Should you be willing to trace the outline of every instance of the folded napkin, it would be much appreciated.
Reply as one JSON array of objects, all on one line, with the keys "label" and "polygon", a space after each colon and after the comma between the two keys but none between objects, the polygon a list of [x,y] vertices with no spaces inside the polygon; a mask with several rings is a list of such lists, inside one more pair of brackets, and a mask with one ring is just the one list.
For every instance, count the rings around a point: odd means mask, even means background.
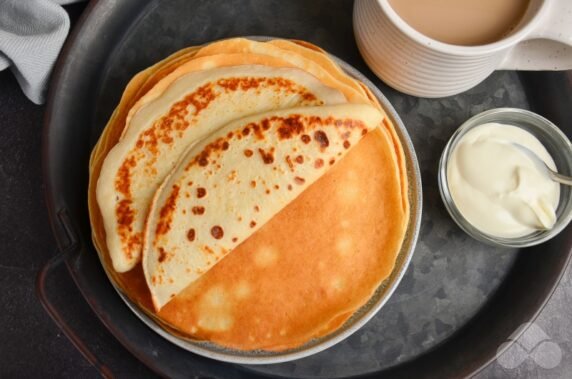
[{"label": "folded napkin", "polygon": [[68,33],[70,25],[69,17],[61,5],[82,0],[0,0],[0,71],[10,67],[26,96],[36,104],[44,103],[48,80],[54,64]]}]

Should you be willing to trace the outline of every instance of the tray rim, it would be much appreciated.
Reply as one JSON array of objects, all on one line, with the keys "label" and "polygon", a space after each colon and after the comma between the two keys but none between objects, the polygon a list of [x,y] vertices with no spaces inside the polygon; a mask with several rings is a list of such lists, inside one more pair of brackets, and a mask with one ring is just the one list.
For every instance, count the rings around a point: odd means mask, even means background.
[{"label": "tray rim", "polygon": [[[98,6],[105,8],[105,3],[110,4],[112,0],[91,0],[86,7],[63,47],[62,51],[56,62],[51,79],[42,132],[42,168],[45,198],[52,232],[60,250],[65,250],[69,243],[67,236],[62,229],[62,224],[58,214],[58,194],[54,191],[58,186],[50,175],[51,165],[49,161],[50,144],[54,143],[50,134],[50,128],[56,120],[57,106],[61,100],[59,93],[65,87],[62,83],[70,64],[68,57],[78,46],[81,36],[89,26],[96,22],[94,15],[99,11]],[[144,364],[159,374],[165,375],[165,370],[155,363],[155,359],[133,346],[120,329],[102,314],[98,302],[89,296],[93,288],[89,288],[78,274],[77,270],[72,264],[67,263],[70,274],[88,304],[104,325],[117,339],[122,345]],[[564,242],[566,250],[566,256],[560,264],[558,273],[543,291],[543,299],[531,306],[524,316],[528,322],[534,322],[547,303],[558,286],[566,269],[572,260],[572,238],[568,237]],[[468,376],[477,374],[495,360],[495,355],[483,352],[481,357],[468,368],[453,368],[452,370],[458,375]],[[408,362],[377,371],[372,374],[365,374],[359,377],[371,377],[387,370],[392,371],[394,367],[398,368]],[[437,348],[446,343],[456,335],[459,330],[465,329],[472,319],[467,324],[462,326],[451,336],[433,349]],[[432,349],[415,357],[410,361],[415,361],[431,353]],[[254,377],[263,377],[260,373],[249,371]],[[483,313],[485,309],[480,309],[473,318]],[[566,74],[572,82],[572,70]],[[524,333],[525,329],[512,329],[520,332],[518,335]],[[490,299],[481,307],[486,309]],[[506,344],[505,349],[509,348],[512,344]],[[518,336],[513,332],[512,336]],[[235,372],[238,376],[241,372]]]}]

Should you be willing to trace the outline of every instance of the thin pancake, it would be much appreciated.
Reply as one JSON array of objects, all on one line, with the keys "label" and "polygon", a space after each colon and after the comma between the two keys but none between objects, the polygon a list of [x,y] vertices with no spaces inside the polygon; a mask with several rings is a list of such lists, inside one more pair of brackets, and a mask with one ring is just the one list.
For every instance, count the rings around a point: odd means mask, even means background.
[{"label": "thin pancake", "polygon": [[196,339],[213,341],[221,345],[242,350],[262,349],[279,350],[296,347],[311,339],[334,331],[368,300],[381,283],[391,272],[402,242],[405,227],[402,221],[405,217],[400,206],[399,183],[397,172],[390,154],[390,146],[379,130],[368,135],[336,166],[224,259],[164,307],[158,314],[160,318],[179,331]]},{"label": "thin pancake", "polygon": [[[106,244],[113,262],[114,269],[121,272],[129,270],[140,260],[143,227],[153,194],[187,147],[233,119],[270,110],[305,105],[337,104],[344,101],[343,96],[337,91],[323,85],[313,77],[300,70],[291,68],[276,68],[259,65],[242,65],[233,67],[224,67],[210,70],[194,71],[177,76],[175,80],[168,80],[176,71],[160,82],[137,103],[141,105],[136,112],[131,111],[127,119],[129,128],[117,145],[109,151],[102,166],[96,189],[97,199],[104,223],[106,235]],[[166,80],[170,84],[157,90]]]},{"label": "thin pancake", "polygon": [[[173,334],[195,339],[215,341],[221,345],[245,350],[259,348],[278,350],[299,346],[310,338],[330,333],[339,327],[359,306],[367,301],[379,283],[392,271],[407,224],[408,208],[405,166],[399,141],[389,120],[384,120],[384,128],[369,134],[337,165],[218,264],[176,297],[157,314],[153,310],[150,294],[140,264],[127,273],[114,272],[105,244],[105,235],[95,198],[94,184],[99,175],[99,167],[108,150],[116,143],[125,125],[125,112],[160,80],[155,78],[163,73],[161,79],[193,59],[193,52],[177,60],[176,54],[166,60],[162,69],[149,73],[148,79],[139,81],[128,89],[92,155],[90,163],[90,215],[95,243],[108,273],[122,290],[145,311]],[[305,295],[328,293],[327,278],[317,283],[315,256],[331,257],[332,251],[353,245],[347,241],[357,242],[351,265],[362,259],[370,261],[369,267],[355,268],[351,275],[351,287],[357,290],[346,308],[328,296],[326,301],[309,302]],[[244,298],[236,299],[249,293],[249,285],[226,289],[239,277],[249,279],[251,275],[259,276],[259,269],[268,270],[267,282],[253,284],[263,289],[257,296],[257,288]],[[284,317],[277,312],[285,306],[286,313],[296,314],[296,320],[285,320],[293,326],[292,332],[284,331],[284,336],[268,334],[276,315],[276,325],[284,324]],[[295,289],[302,290],[300,283],[315,283],[308,292],[298,291],[294,300],[291,292],[283,290],[273,293],[281,277]],[[251,258],[256,251],[263,250],[266,245],[279,251],[277,265],[259,267],[272,261],[273,254],[261,253],[256,261]],[[266,317],[259,328],[248,324],[248,319],[256,310]],[[225,323],[229,314],[232,320],[232,328],[225,330],[211,330]],[[352,89],[353,101],[364,102],[364,95]],[[199,320],[212,317],[213,323],[193,328]],[[366,101],[380,106],[365,86]],[[322,50],[302,41],[295,42],[316,52]],[[223,296],[223,307],[208,301],[219,299],[217,293]],[[257,335],[250,337],[244,333],[250,327]],[[334,259],[332,273],[338,270],[339,262]],[[339,81],[331,74],[331,85],[335,87]],[[288,281],[290,273],[297,273],[296,280]],[[355,169],[358,175],[345,175]],[[310,312],[317,304],[318,308],[314,313]],[[309,251],[317,253],[308,256]]]},{"label": "thin pancake", "polygon": [[[381,128],[370,133],[336,165],[229,255],[155,314],[141,265],[129,272],[117,274],[117,284],[151,316],[176,335],[197,340],[213,341],[221,345],[242,350],[264,349],[277,351],[297,347],[311,339],[331,333],[341,325],[361,306],[365,303],[393,269],[406,229],[405,223],[398,222],[407,218],[400,207],[399,178],[390,150],[391,144]],[[345,283],[341,296],[333,296],[331,283],[337,275]],[[206,302],[219,292],[222,302],[211,305]],[[213,317],[214,323],[204,322],[202,328],[197,327],[199,320]],[[216,327],[226,322],[232,326],[227,331]]]},{"label": "thin pancake", "polygon": [[368,133],[380,124],[383,116],[374,106],[363,104],[340,104],[327,106],[293,108],[268,112],[237,120],[220,129],[192,147],[156,193],[147,220],[143,253],[143,267],[156,309],[160,308],[222,259],[325,173]]}]

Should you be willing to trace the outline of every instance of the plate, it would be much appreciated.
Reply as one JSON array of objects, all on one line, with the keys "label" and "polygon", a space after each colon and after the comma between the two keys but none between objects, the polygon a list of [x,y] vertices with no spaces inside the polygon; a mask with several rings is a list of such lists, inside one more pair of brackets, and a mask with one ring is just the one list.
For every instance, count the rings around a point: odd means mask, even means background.
[{"label": "plate", "polygon": [[[325,336],[310,341],[300,347],[279,352],[263,351],[241,351],[234,349],[228,349],[216,344],[207,342],[199,342],[175,336],[164,329],[116,286],[110,274],[107,275],[120,296],[129,307],[147,326],[167,340],[188,351],[210,358],[226,362],[246,364],[261,364],[280,363],[307,357],[329,348],[350,336],[369,321],[382,307],[389,299],[397,287],[403,276],[412,257],[419,232],[422,212],[422,191],[421,178],[418,162],[410,137],[401,120],[393,107],[387,99],[373,83],[357,70],[339,58],[329,55],[333,60],[349,75],[365,84],[376,97],[386,112],[395,128],[403,148],[407,169],[409,202],[410,206],[409,223],[404,238],[403,244],[397,256],[395,266],[389,277],[383,281],[368,302],[357,310],[348,321],[335,331]],[[262,41],[274,39],[273,37],[259,36],[247,36],[246,38]]]},{"label": "plate", "polygon": [[[112,334],[140,360],[161,375],[170,377],[207,376],[215,378],[292,377],[346,377],[352,375],[404,377],[455,377],[471,375],[495,358],[498,348],[521,324],[533,320],[554,289],[571,255],[572,230],[569,226],[556,238],[538,247],[522,250],[499,250],[484,245],[465,235],[448,216],[440,200],[437,185],[438,160],[446,141],[460,124],[473,115],[487,109],[505,106],[529,108],[561,126],[569,137],[572,133],[572,113],[569,106],[572,78],[571,73],[531,73],[497,72],[479,86],[458,96],[432,100],[415,98],[395,92],[376,79],[361,59],[353,38],[351,21],[352,1],[340,0],[293,1],[267,0],[238,1],[136,0],[100,0],[91,3],[67,44],[53,79],[44,133],[44,179],[52,225],[61,250],[68,253],[67,266],[84,297]],[[405,124],[416,150],[423,181],[423,215],[418,243],[410,264],[399,286],[380,312],[352,336],[325,351],[306,358],[280,364],[249,366],[217,362],[188,352],[163,339],[141,322],[125,305],[107,279],[91,242],[85,197],[89,153],[127,82],[136,72],[182,47],[240,35],[269,35],[307,40],[342,58],[369,78],[388,98]]]}]

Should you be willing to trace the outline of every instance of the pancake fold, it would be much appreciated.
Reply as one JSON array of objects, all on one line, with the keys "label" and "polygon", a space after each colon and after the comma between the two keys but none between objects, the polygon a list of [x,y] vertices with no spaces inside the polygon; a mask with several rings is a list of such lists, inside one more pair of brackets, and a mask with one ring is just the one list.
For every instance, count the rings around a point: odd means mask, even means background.
[{"label": "pancake fold", "polygon": [[[286,68],[275,68],[258,65],[247,65],[184,73],[173,80],[156,96],[148,94],[138,102],[139,107],[135,113],[132,109],[127,119],[128,129],[121,139],[108,153],[102,166],[97,186],[97,199],[104,221],[108,247],[115,271],[124,272],[133,268],[140,260],[144,223],[151,200],[155,192],[187,147],[195,143],[233,119],[270,110],[305,105],[337,104],[345,100],[337,90],[323,85],[312,76],[298,69]],[[156,88],[150,92],[158,92]]]},{"label": "pancake fold", "polygon": [[156,193],[148,215],[143,253],[143,267],[155,308],[159,310],[187,286],[206,272],[292,201],[303,191],[323,175],[370,131],[381,123],[383,116],[375,107],[363,104],[342,104],[331,106],[294,108],[260,114],[235,121],[213,133],[207,138],[193,146]]}]

